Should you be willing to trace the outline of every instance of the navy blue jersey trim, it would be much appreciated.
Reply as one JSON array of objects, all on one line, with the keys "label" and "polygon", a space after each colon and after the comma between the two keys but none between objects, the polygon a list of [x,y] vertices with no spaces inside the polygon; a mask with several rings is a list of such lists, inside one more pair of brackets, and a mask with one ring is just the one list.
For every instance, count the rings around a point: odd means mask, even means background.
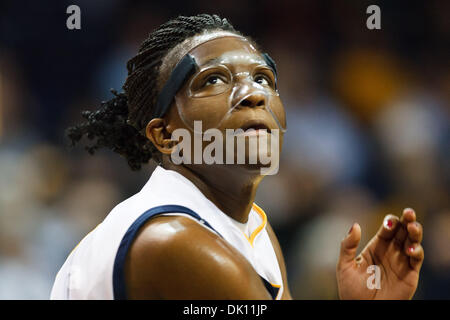
[{"label": "navy blue jersey trim", "polygon": [[274,300],[275,300],[278,294],[279,290],[279,288],[272,286],[266,279],[261,276],[260,276],[266,288]]},{"label": "navy blue jersey trim", "polygon": [[114,300],[123,300],[127,299],[126,294],[126,284],[124,274],[125,260],[129,249],[140,228],[151,218],[157,215],[168,213],[182,213],[190,215],[220,235],[208,222],[204,220],[196,213],[188,208],[177,205],[163,205],[148,210],[141,215],[129,228],[122,239],[119,247],[116,256],[113,268],[113,284]]},{"label": "navy blue jersey trim", "polygon": [[[115,300],[127,300],[125,276],[124,271],[126,256],[133,241],[141,227],[151,218],[158,215],[166,213],[182,213],[190,215],[214,231],[223,238],[218,231],[215,230],[208,222],[204,220],[196,213],[190,209],[179,205],[163,205],[148,210],[138,217],[132,225],[128,229],[121,241],[115,259],[113,269],[113,292]],[[276,298],[279,288],[273,287],[267,280],[260,276],[266,288],[274,300]]]}]

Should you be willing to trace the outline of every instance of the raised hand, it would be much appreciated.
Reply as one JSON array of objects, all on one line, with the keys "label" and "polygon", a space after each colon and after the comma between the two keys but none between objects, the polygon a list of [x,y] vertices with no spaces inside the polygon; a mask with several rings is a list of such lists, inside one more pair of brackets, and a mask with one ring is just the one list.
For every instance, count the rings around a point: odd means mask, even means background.
[{"label": "raised hand", "polygon": [[[337,265],[337,277],[340,299],[411,299],[417,288],[419,277],[419,272],[424,259],[424,251],[421,245],[423,234],[423,228],[416,220],[416,215],[413,209],[406,208],[400,219],[394,215],[386,215],[382,225],[377,233],[356,258],[356,251],[361,238],[361,229],[359,224],[355,223],[341,244],[340,256]],[[375,265],[379,267],[381,280],[379,289],[370,289],[366,280],[372,275],[366,272],[370,265]]]}]

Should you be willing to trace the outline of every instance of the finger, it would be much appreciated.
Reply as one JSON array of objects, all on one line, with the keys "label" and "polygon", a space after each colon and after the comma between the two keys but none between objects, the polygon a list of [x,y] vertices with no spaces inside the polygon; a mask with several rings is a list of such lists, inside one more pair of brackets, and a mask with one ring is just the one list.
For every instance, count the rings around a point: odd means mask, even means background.
[{"label": "finger", "polygon": [[424,250],[422,246],[418,243],[410,243],[408,238],[409,245],[405,246],[406,255],[410,257],[409,261],[411,268],[417,271],[419,271],[422,265],[424,258]]},{"label": "finger", "polygon": [[407,224],[408,239],[412,242],[416,242],[419,243],[422,241],[423,235],[423,228],[421,224],[419,222],[415,221]]},{"label": "finger", "polygon": [[400,221],[401,221],[401,223],[406,225],[407,223],[416,221],[416,215],[415,211],[411,208],[405,208],[403,211]]},{"label": "finger", "polygon": [[410,208],[406,208],[405,210],[404,208],[402,215],[400,219],[401,226],[399,227],[398,228],[397,232],[394,237],[394,245],[400,250],[402,249],[405,241],[408,235],[408,230],[407,232],[406,225],[410,222],[414,222],[416,218],[416,216],[414,210]]},{"label": "finger", "polygon": [[386,215],[383,221],[383,223],[377,233],[377,236],[382,239],[388,241],[392,240],[392,239],[395,235],[397,231],[399,226],[402,226],[398,217],[394,215]]},{"label": "finger", "polygon": [[347,265],[353,262],[356,256],[356,252],[361,238],[361,229],[358,223],[354,223],[348,233],[346,237],[342,240],[341,245],[340,254],[338,262],[338,269],[343,268]]},{"label": "finger", "polygon": [[408,233],[405,226],[404,225],[400,223],[398,227],[395,235],[393,239],[393,242],[397,250],[402,250],[403,247],[406,239],[407,239]]}]

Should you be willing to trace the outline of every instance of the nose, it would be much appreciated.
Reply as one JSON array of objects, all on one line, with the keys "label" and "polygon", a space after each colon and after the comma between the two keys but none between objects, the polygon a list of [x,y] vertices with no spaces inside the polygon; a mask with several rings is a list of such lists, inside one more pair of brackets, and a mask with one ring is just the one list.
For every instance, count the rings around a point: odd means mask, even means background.
[{"label": "nose", "polygon": [[238,107],[250,107],[252,108],[266,105],[266,96],[263,94],[259,92],[252,92],[254,93],[250,93],[238,102]]}]

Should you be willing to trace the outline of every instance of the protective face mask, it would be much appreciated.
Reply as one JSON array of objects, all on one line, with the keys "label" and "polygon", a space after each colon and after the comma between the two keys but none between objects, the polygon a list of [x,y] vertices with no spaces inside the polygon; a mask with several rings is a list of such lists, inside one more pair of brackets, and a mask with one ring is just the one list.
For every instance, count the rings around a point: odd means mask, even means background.
[{"label": "protective face mask", "polygon": [[[263,108],[270,114],[280,131],[285,132],[286,128],[282,126],[279,119],[271,108],[273,99],[279,99],[277,84],[276,67],[274,61],[265,52],[261,55],[255,54],[253,46],[243,46],[242,50],[226,52],[219,57],[211,60],[199,67],[196,62],[200,59],[190,52],[185,55],[173,70],[169,79],[160,94],[155,112],[155,117],[162,117],[174,99],[181,119],[187,127],[194,131],[194,121],[202,121],[202,129],[219,128],[223,122],[227,120],[236,109],[243,107],[254,107]],[[209,113],[203,118],[201,110],[213,105],[215,113]],[[239,72],[233,73],[227,65],[239,66]],[[193,106],[201,109],[192,111]],[[186,85],[186,90],[179,90]],[[186,106],[190,107],[189,111]]]}]

